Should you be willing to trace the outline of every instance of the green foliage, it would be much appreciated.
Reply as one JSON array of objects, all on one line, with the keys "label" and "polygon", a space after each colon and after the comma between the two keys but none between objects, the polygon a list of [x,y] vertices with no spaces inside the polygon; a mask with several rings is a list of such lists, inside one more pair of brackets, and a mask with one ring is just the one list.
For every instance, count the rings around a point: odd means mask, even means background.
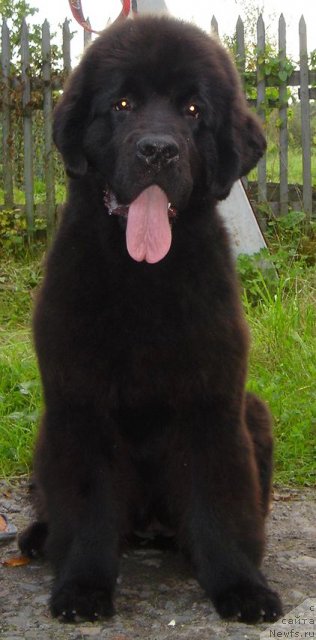
[{"label": "green foliage", "polygon": [[[28,22],[28,19],[32,19],[39,10],[25,0],[0,0],[0,17],[6,19],[10,32],[10,41],[12,56],[14,63],[14,69],[11,70],[18,74],[20,70],[20,47],[22,27],[22,23],[24,19]],[[41,51],[42,35],[41,26],[32,20],[32,27],[29,31],[29,46],[31,62],[30,66],[33,74],[37,75],[41,72],[42,66],[42,55]],[[53,68],[59,68],[62,57],[62,51],[61,47],[54,44],[51,51]]]},{"label": "green foliage", "polygon": [[31,468],[34,434],[37,426],[41,404],[41,394],[36,363],[31,347],[31,335],[26,329],[4,330],[0,328],[0,342],[1,346],[0,367],[0,476],[15,475],[29,472]]},{"label": "green foliage", "polygon": [[40,259],[41,247],[30,252],[22,246],[13,253],[10,249],[0,250],[0,410],[0,476],[21,474],[30,471],[34,434],[37,426],[41,404],[41,396],[40,385],[30,332],[31,310],[35,290],[41,278]]},{"label": "green foliage", "polygon": [[[264,251],[254,256],[239,256],[238,269],[243,289],[243,302],[252,337],[248,385],[250,389],[266,399],[274,416],[276,480],[282,484],[296,483],[308,485],[316,485],[315,449],[316,445],[316,272],[315,264],[316,246],[315,229],[311,226],[308,237],[304,233],[304,212],[291,212],[287,218],[270,221],[268,231],[270,252]],[[309,254],[308,243],[314,246]]]},{"label": "green foliage", "polygon": [[[284,484],[295,483],[307,485],[316,485],[315,451],[316,445],[316,390],[315,385],[316,365],[316,275],[312,270],[303,277],[295,275],[288,271],[288,276],[282,274],[273,296],[268,297],[266,283],[261,283],[262,296],[255,307],[249,303],[248,297],[244,294],[244,305],[252,337],[252,345],[250,361],[248,387],[267,400],[274,417],[276,480]],[[259,281],[257,292],[259,299],[260,287]]]},{"label": "green foliage", "polygon": [[[23,210],[17,209],[4,209],[0,210],[0,246],[12,249],[23,245],[27,238],[27,227],[25,215]],[[46,228],[46,219],[37,217],[35,220],[35,225],[34,232],[44,231]]]},{"label": "green foliage", "polygon": [[[291,57],[287,56],[284,57],[282,53],[277,51],[274,45],[270,43],[266,44],[264,51],[259,51],[254,43],[249,43],[246,48],[246,66],[244,70],[239,67],[247,100],[257,103],[257,83],[264,80],[266,85],[265,92],[265,98],[259,106],[260,110],[264,113],[266,117],[270,115],[273,109],[288,105],[289,99],[293,99],[295,94],[288,87],[285,97],[281,99],[280,92],[280,87],[286,84],[295,69],[295,64]],[[234,42],[232,51],[236,61],[237,67],[239,62],[236,47]]]},{"label": "green foliage", "polygon": [[[285,97],[281,99],[280,92],[280,87],[286,85],[292,74],[295,68],[294,62],[288,57],[283,57],[282,53],[276,52],[272,44],[267,44],[263,53],[256,49],[258,69],[257,77],[257,81],[265,80],[266,85],[265,98],[261,103],[259,107],[261,112],[264,112],[266,116],[270,114],[273,109],[287,106],[288,102],[292,95],[291,89],[287,88]],[[246,71],[245,76],[245,87],[247,93],[248,80],[249,76]]]},{"label": "green foliage", "polygon": [[[260,12],[259,8],[250,1],[251,13],[246,10],[246,17],[244,21],[245,31],[245,59],[241,61],[237,48],[237,41],[236,34],[232,37],[224,37],[224,44],[231,52],[241,76],[246,97],[250,103],[254,105],[265,119],[268,129],[271,117],[275,121],[275,115],[281,107],[288,106],[296,102],[297,98],[296,90],[287,87],[284,95],[284,88],[297,66],[293,59],[277,49],[276,44],[271,40],[267,40],[263,51],[258,49],[255,43],[256,39],[255,28]],[[261,103],[257,105],[257,83],[265,80],[265,95]],[[291,128],[291,115],[288,108],[288,128]],[[282,125],[280,118],[276,124],[279,129]],[[301,136],[298,143],[301,144]]]},{"label": "green foliage", "polygon": [[[34,179],[34,204],[45,204],[46,200],[46,187],[44,179]],[[66,186],[63,182],[55,183],[55,199],[57,204],[62,204],[65,202],[66,194]],[[15,205],[25,205],[25,193],[23,190],[16,187],[13,194]],[[0,188],[0,203],[4,203],[4,190]],[[62,179],[64,176],[64,171],[62,174]]]},{"label": "green foliage", "polygon": [[279,86],[283,83],[287,82],[291,76],[295,68],[294,63],[291,58],[284,56],[279,52],[276,52],[274,48],[271,44],[267,44],[264,52],[259,51],[256,49],[259,72],[258,81],[265,79],[269,86]]},{"label": "green foliage", "polygon": [[308,267],[314,265],[316,261],[316,230],[314,222],[306,230],[306,214],[301,211],[289,211],[287,216],[277,218],[267,214],[267,224],[266,239],[269,247],[252,256],[242,255],[238,256],[237,267],[248,305],[255,306],[263,300],[267,304],[271,304],[278,292],[281,284],[283,294],[290,292],[294,279],[304,279]]},{"label": "green foliage", "polygon": [[12,31],[12,37],[11,44],[16,45],[16,34],[19,33],[22,20],[25,18],[34,16],[38,11],[38,9],[33,7],[25,0],[0,0],[0,16],[6,19],[10,24]]},{"label": "green foliage", "polygon": [[309,65],[313,71],[314,70],[316,69],[316,49],[315,49],[311,52],[310,56]]},{"label": "green foliage", "polygon": [[[267,153],[267,178],[268,182],[279,182],[279,172],[280,168],[279,163],[279,145],[277,144],[278,136],[277,128],[271,116],[266,126],[268,131],[268,136],[269,141]],[[296,147],[296,143],[293,143],[289,150],[288,161],[288,183],[293,184],[302,185],[302,153],[300,148]],[[312,149],[311,157],[312,173],[312,185],[316,187],[316,148]],[[257,167],[249,173],[248,178],[251,181],[257,181]],[[295,129],[290,129],[290,137],[293,133],[293,139],[296,134]],[[298,196],[297,200],[301,199]]]},{"label": "green foliage", "polygon": [[[0,0],[0,16],[6,19],[10,32],[10,41],[12,56],[13,61],[14,59],[14,70],[17,71],[20,69],[19,58],[20,45],[23,19],[31,18],[37,13],[38,9],[33,7],[25,0]],[[39,62],[41,46],[41,28],[37,25],[33,25],[30,35],[30,50],[33,61],[36,57],[36,67],[39,68]]]},{"label": "green foliage", "polygon": [[24,245],[20,245],[17,249],[12,250],[11,246],[7,246],[4,250],[0,246],[0,326],[15,330],[29,324],[33,295],[41,279],[41,261],[40,257],[43,252],[43,245],[39,243],[36,247],[28,248]]}]

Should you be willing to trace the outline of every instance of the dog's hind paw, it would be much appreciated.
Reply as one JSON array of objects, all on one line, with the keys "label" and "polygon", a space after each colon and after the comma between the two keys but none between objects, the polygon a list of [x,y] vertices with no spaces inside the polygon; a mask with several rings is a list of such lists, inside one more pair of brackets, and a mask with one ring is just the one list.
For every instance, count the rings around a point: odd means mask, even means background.
[{"label": "dog's hind paw", "polygon": [[30,558],[34,558],[43,555],[44,549],[45,544],[48,533],[48,527],[46,523],[37,521],[33,523],[19,535],[18,540],[18,544],[22,554]]}]

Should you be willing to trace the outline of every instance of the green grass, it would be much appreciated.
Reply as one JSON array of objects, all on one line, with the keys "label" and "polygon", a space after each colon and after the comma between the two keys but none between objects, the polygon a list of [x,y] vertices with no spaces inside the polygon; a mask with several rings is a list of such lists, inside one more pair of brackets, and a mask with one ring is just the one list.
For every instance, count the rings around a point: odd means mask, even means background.
[{"label": "green grass", "polygon": [[[288,180],[289,184],[303,184],[303,175],[302,156],[301,151],[297,149],[293,149],[289,154],[288,165]],[[277,149],[268,153],[267,160],[267,179],[271,182],[279,182],[279,153]],[[314,149],[311,158],[311,168],[312,184],[316,187],[316,154]]]},{"label": "green grass", "polygon": [[24,329],[18,329],[6,332],[1,330],[0,337],[1,353],[0,368],[1,372],[0,393],[0,475],[5,476],[22,474],[30,471],[35,429],[39,418],[39,411],[41,403],[40,396],[40,388],[35,360],[31,346],[29,331]]},{"label": "green grass", "polygon": [[34,437],[41,405],[40,385],[30,332],[32,299],[33,292],[40,279],[40,258],[38,254],[34,255],[30,254],[24,255],[22,259],[4,254],[1,258],[0,277],[0,476],[11,476],[25,473],[30,471]]},{"label": "green grass", "polygon": [[[46,201],[46,189],[45,182],[38,179],[34,181],[34,204],[44,204]],[[58,182],[55,186],[55,198],[57,204],[61,204],[65,202],[66,198],[66,185]],[[13,198],[15,205],[25,205],[25,194],[24,190],[14,187]],[[4,192],[3,188],[0,188],[0,205],[4,205]]]},{"label": "green grass", "polygon": [[[303,181],[302,153],[300,149],[294,148],[289,148],[288,165],[288,183],[302,185]],[[279,172],[279,153],[274,144],[273,149],[269,149],[267,156],[267,178],[268,182],[276,183],[279,182],[280,177]],[[312,149],[311,163],[312,171],[311,169],[312,185],[316,187],[316,149]],[[248,176],[250,181],[257,181],[257,169],[253,169]]]},{"label": "green grass", "polygon": [[[279,268],[280,280],[267,282],[253,260],[240,261],[240,271],[244,286],[243,293],[244,307],[252,335],[248,387],[267,400],[273,413],[275,426],[275,481],[285,485],[292,484],[315,485],[316,416],[316,266],[307,266],[285,251],[276,257]],[[33,444],[42,403],[40,385],[30,332],[30,320],[33,294],[41,276],[41,252],[15,257],[11,254],[4,254],[1,261],[0,284],[0,476],[10,476],[28,473],[31,467]]]},{"label": "green grass", "polygon": [[244,295],[244,305],[252,337],[248,388],[267,400],[274,417],[275,449],[275,478],[282,484],[295,484],[316,485],[316,297],[316,269],[311,267],[303,275],[294,277],[281,275],[280,280],[273,295],[263,282],[258,284],[258,299],[255,306],[245,290]]}]

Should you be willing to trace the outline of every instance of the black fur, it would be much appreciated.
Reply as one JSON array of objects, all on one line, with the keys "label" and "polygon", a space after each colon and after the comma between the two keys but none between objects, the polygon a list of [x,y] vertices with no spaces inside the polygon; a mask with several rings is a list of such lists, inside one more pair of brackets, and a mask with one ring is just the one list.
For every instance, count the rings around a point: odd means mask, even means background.
[{"label": "black fur", "polygon": [[[270,416],[261,401],[245,392],[249,335],[242,314],[236,277],[226,232],[216,210],[216,201],[227,196],[234,181],[251,170],[265,150],[265,141],[258,121],[247,108],[235,69],[223,48],[196,27],[167,18],[146,17],[110,27],[88,50],[71,78],[55,111],[54,136],[69,175],[69,195],[58,233],[47,261],[46,276],[35,308],[34,331],[46,405],[34,461],[38,519],[21,537],[21,550],[32,555],[43,551],[54,567],[56,578],[51,600],[51,612],[67,621],[79,616],[89,619],[112,614],[121,543],[137,528],[146,527],[155,519],[174,530],[179,545],[188,553],[199,581],[223,617],[237,617],[247,622],[276,619],[281,613],[280,599],[269,587],[259,568],[264,546],[264,522],[270,495],[272,443]],[[154,264],[134,261],[127,253],[124,216],[108,215],[103,191],[110,188],[120,203],[126,206],[151,184],[159,185],[178,212],[172,224],[172,246],[165,258]],[[171,143],[172,159],[159,149],[159,155],[146,160],[148,138]]]}]

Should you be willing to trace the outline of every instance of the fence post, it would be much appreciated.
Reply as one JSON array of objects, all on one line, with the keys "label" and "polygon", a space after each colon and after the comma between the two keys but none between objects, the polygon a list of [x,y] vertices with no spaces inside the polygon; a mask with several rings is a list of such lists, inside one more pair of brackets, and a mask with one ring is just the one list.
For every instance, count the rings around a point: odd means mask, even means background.
[{"label": "fence post", "polygon": [[243,87],[245,83],[245,71],[246,59],[245,46],[244,23],[239,15],[236,25],[236,64],[242,79]]},{"label": "fence post", "polygon": [[2,139],[3,161],[4,196],[4,203],[7,208],[13,209],[13,183],[12,160],[11,154],[12,150],[11,120],[10,109],[10,63],[11,59],[10,40],[9,30],[6,21],[3,19],[2,32],[2,52],[1,56],[2,78],[2,108],[3,112],[2,127]]},{"label": "fence post", "polygon": [[[265,90],[266,86],[265,79],[265,75],[261,68],[265,66],[262,60],[265,56],[265,27],[262,15],[260,15],[257,22],[257,111],[264,124],[266,119],[265,112],[265,97],[266,99]],[[259,203],[267,202],[267,186],[266,163],[266,154],[259,160],[258,167],[258,199]]]},{"label": "fence post", "polygon": [[[247,99],[246,90],[245,74],[246,68],[246,59],[245,38],[244,23],[239,15],[236,25],[236,65],[241,79],[242,87]],[[248,180],[247,176],[242,177],[242,182],[245,188],[248,188]]]},{"label": "fence post", "polygon": [[218,38],[219,36],[218,22],[216,19],[214,15],[213,14],[211,21],[211,34],[216,35]]},{"label": "fence post", "polygon": [[71,36],[69,26],[69,21],[70,20],[66,19],[63,24],[62,35],[63,35],[62,39],[63,61],[63,68],[66,78],[70,74],[71,70],[71,53],[70,46]]},{"label": "fence post", "polygon": [[[288,212],[288,131],[287,108],[287,78],[283,81],[281,81],[279,91],[279,100],[280,104],[279,111],[280,126],[279,139],[279,157],[280,179],[280,214],[283,215]],[[286,58],[286,22],[282,13],[279,19],[279,57],[281,69],[282,69],[282,63]]]},{"label": "fence post", "polygon": [[[84,29],[84,50],[91,42],[92,38],[92,34],[91,32]],[[91,26],[89,19],[88,17],[86,20],[86,22],[90,28]]]},{"label": "fence post", "polygon": [[24,184],[26,209],[27,231],[30,242],[34,231],[34,203],[33,180],[33,151],[32,128],[31,88],[30,60],[29,43],[29,31],[25,19],[23,19],[22,26],[21,42],[22,80],[22,84],[23,90],[22,95],[23,117],[24,149]]},{"label": "fence post", "polygon": [[51,238],[55,223],[55,193],[53,149],[52,138],[52,116],[53,110],[51,80],[51,57],[50,26],[46,19],[42,26],[42,54],[43,64],[42,68],[43,88],[43,107],[44,129],[44,163],[45,167],[46,199],[47,235],[49,240]]},{"label": "fence post", "polygon": [[304,17],[302,16],[299,23],[300,59],[300,90],[301,112],[302,134],[302,147],[303,169],[303,201],[304,211],[306,215],[307,226],[311,220],[312,210],[312,196],[311,173],[311,138],[310,115],[309,92],[309,78],[306,25]]}]

